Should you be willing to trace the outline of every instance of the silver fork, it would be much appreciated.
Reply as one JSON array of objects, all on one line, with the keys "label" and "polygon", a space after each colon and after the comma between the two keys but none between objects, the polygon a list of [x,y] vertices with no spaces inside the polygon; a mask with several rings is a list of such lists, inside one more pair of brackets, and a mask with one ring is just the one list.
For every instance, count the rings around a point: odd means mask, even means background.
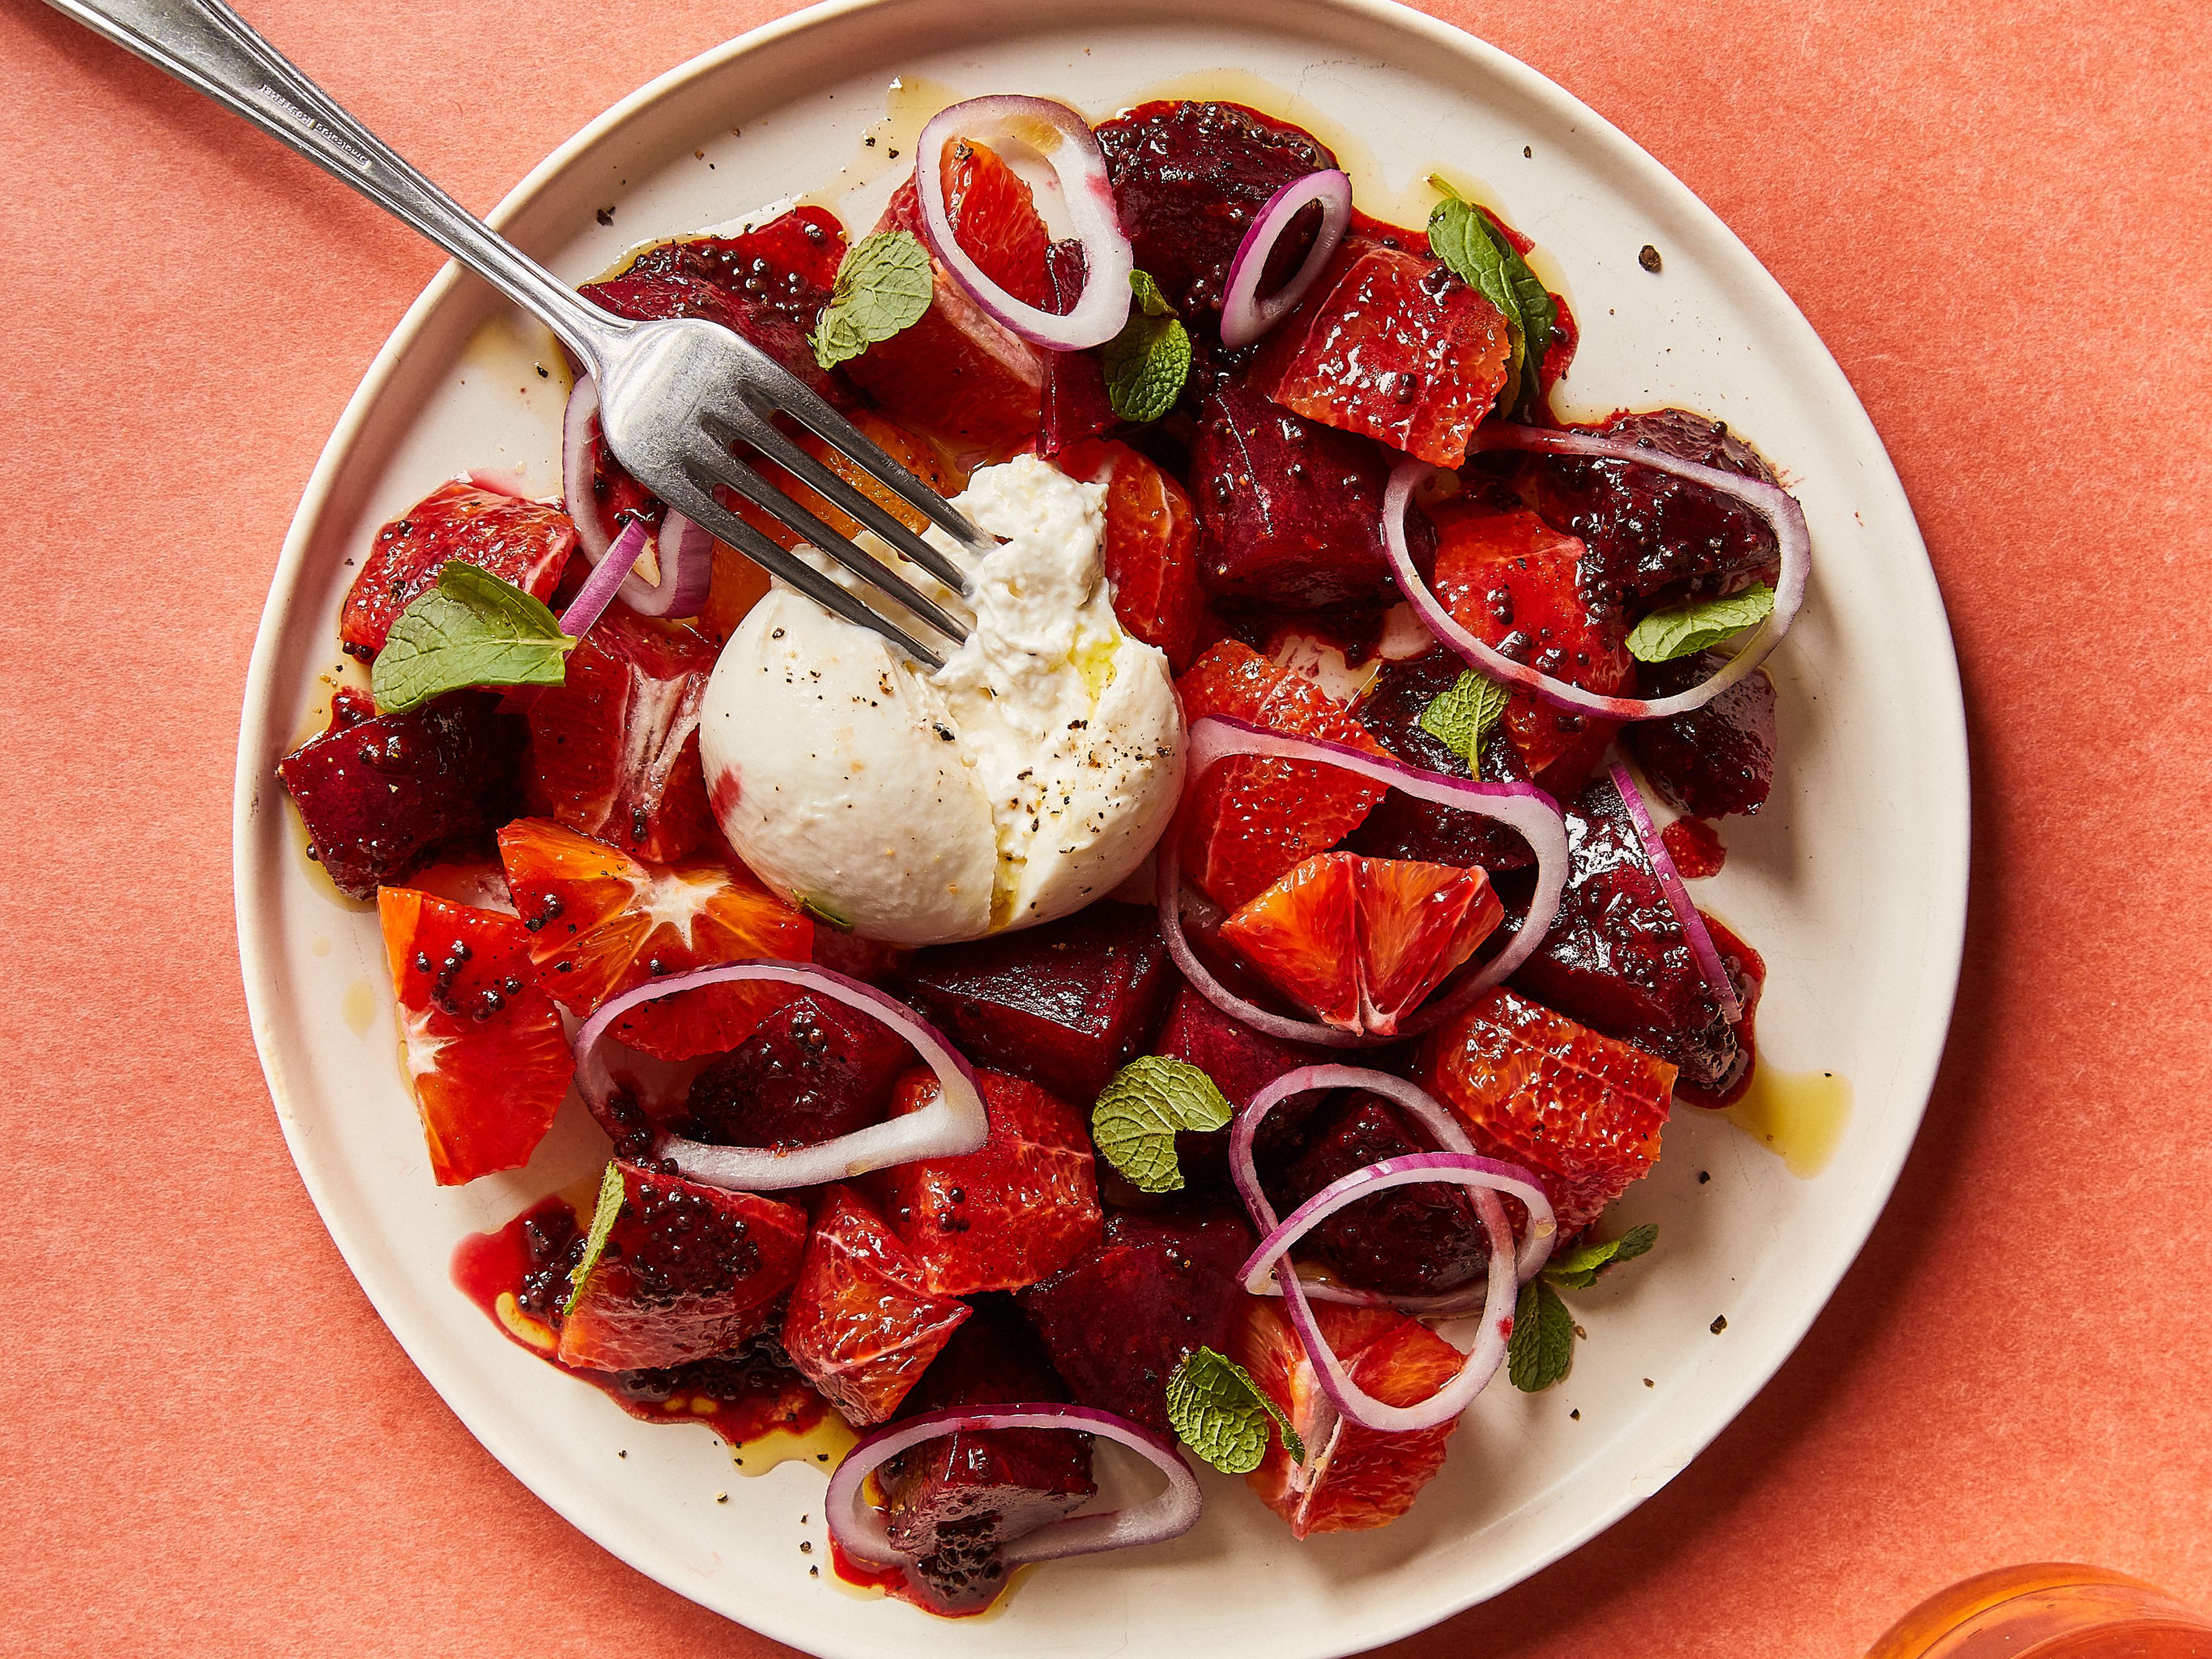
[{"label": "silver fork", "polygon": [[838,615],[877,632],[931,667],[942,666],[940,655],[815,566],[782,549],[716,498],[720,489],[741,495],[935,632],[957,643],[966,638],[964,625],[903,577],[786,495],[733,451],[738,441],[774,461],[957,593],[969,587],[962,569],[896,516],[799,447],[769,418],[780,413],[806,428],[972,551],[995,545],[935,492],[879,448],[794,374],[739,335],[703,319],[635,322],[599,309],[475,218],[384,143],[219,0],[47,0],[53,7],[239,113],[417,230],[552,330],[596,379],[602,430],[616,459],[661,501]]}]

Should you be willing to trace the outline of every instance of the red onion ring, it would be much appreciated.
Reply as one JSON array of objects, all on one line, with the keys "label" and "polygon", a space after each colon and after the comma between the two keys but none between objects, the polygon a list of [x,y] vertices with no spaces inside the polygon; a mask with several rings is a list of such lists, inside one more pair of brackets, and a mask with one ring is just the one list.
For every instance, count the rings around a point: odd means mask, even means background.
[{"label": "red onion ring", "polygon": [[1780,566],[1773,609],[1752,636],[1712,677],[1683,692],[1650,701],[1599,695],[1506,657],[1456,622],[1421,578],[1406,543],[1404,520],[1414,489],[1437,469],[1417,459],[1401,461],[1391,475],[1385,493],[1382,525],[1389,565],[1401,590],[1431,629],[1477,669],[1528,691],[1547,704],[1570,712],[1626,721],[1664,718],[1698,708],[1754,671],[1785,635],[1802,604],[1810,568],[1811,542],[1802,507],[1779,487],[1619,440],[1564,430],[1543,429],[1491,421],[1479,428],[1468,450],[1517,449],[1587,456],[1645,465],[1704,485],[1740,501],[1771,525],[1777,537]]},{"label": "red onion ring", "polygon": [[[1327,168],[1288,182],[1276,191],[1253,218],[1230,264],[1221,310],[1219,332],[1223,345],[1233,349],[1250,344],[1273,328],[1298,304],[1325,270],[1349,228],[1352,209],[1352,185],[1342,170]],[[1302,209],[1318,202],[1323,216],[1314,244],[1298,269],[1276,293],[1261,300],[1257,289],[1275,246]]]},{"label": "red onion ring", "polygon": [[886,1426],[861,1439],[845,1456],[831,1477],[825,1499],[825,1520],[838,1544],[853,1558],[877,1567],[911,1566],[915,1560],[891,1545],[879,1510],[865,1498],[865,1480],[896,1455],[921,1443],[954,1432],[1010,1429],[1062,1429],[1097,1435],[1141,1454],[1167,1477],[1165,1491],[1136,1508],[1066,1516],[1000,1546],[1000,1559],[1010,1566],[1166,1541],[1187,1533],[1199,1518],[1203,1499],[1197,1482],[1175,1447],[1152,1432],[1120,1416],[1086,1406],[1035,1403],[950,1408],[924,1414]]},{"label": "red onion ring", "polygon": [[[1071,351],[1102,345],[1120,332],[1129,313],[1133,254],[1122,229],[1103,149],[1083,115],[1063,103],[1039,97],[1000,94],[969,100],[944,108],[923,127],[916,146],[916,180],[923,229],[937,258],[986,314],[1024,340],[1051,350]],[[1015,298],[988,276],[959,245],[949,217],[941,166],[944,149],[957,137],[981,143],[1009,137],[1026,145],[1050,163],[1087,262],[1085,288],[1066,315],[1051,313]]]},{"label": "red onion ring", "polygon": [[1610,768],[1610,776],[1626,808],[1636,831],[1653,864],[1659,883],[1684,933],[1699,970],[1715,993],[1725,1020],[1732,1025],[1741,1022],[1743,1007],[1719,952],[1650,817],[1646,801],[1626,766],[1616,760]]},{"label": "red onion ring", "polygon": [[1527,782],[1487,783],[1431,772],[1334,742],[1279,733],[1230,716],[1209,715],[1191,722],[1187,745],[1187,792],[1212,763],[1235,757],[1255,756],[1313,762],[1334,767],[1438,805],[1469,811],[1501,821],[1524,836],[1538,856],[1538,884],[1515,938],[1497,957],[1431,1000],[1386,1037],[1275,1014],[1237,996],[1212,974],[1191,946],[1183,930],[1179,825],[1172,824],[1158,848],[1157,892],[1161,927],[1170,956],[1190,984],[1222,1012],[1254,1030],[1284,1040],[1338,1048],[1371,1046],[1421,1034],[1451,1017],[1484,991],[1502,981],[1537,949],[1557,913],[1569,866],[1563,815],[1552,796]]},{"label": "red onion ring", "polygon": [[[627,574],[615,595],[638,615],[654,617],[695,617],[705,605],[711,584],[714,539],[706,531],[672,509],[667,509],[657,531],[647,529],[660,574],[657,585],[632,571]],[[590,375],[578,375],[564,410],[562,437],[562,499],[577,531],[580,548],[595,568],[605,559],[614,539],[600,518],[592,494],[592,424],[599,407],[596,387]]]},{"label": "red onion ring", "polygon": [[980,1149],[988,1135],[988,1114],[969,1063],[935,1028],[903,1005],[872,987],[812,963],[757,959],[712,965],[652,981],[606,1000],[581,1026],[574,1041],[577,1089],[597,1115],[603,1112],[616,1085],[599,1054],[601,1040],[615,1020],[633,1007],[688,989],[742,981],[783,981],[833,999],[879,1020],[912,1044],[939,1081],[939,1098],[921,1110],[813,1145],[786,1150],[711,1146],[664,1133],[654,1143],[653,1156],[669,1159],[690,1179],[733,1190],[766,1192],[823,1184],[921,1158],[963,1156]]},{"label": "red onion ring", "polygon": [[599,561],[560,620],[561,631],[573,638],[580,638],[601,617],[627,577],[648,539],[645,525],[632,520]]},{"label": "red onion ring", "polygon": [[1492,1246],[1486,1290],[1474,1343],[1460,1370],[1436,1394],[1412,1406],[1392,1406],[1375,1399],[1354,1382],[1320,1331],[1304,1282],[1294,1273],[1272,1274],[1324,1394],[1342,1417],[1382,1433],[1413,1432],[1455,1420],[1487,1384],[1505,1358],[1519,1286],[1513,1237],[1498,1193],[1510,1181],[1517,1191],[1526,1173],[1471,1154],[1438,1152],[1385,1159],[1349,1173],[1300,1206],[1287,1221],[1271,1231],[1241,1270],[1248,1289],[1269,1276],[1273,1265],[1310,1228],[1358,1199],[1396,1186],[1441,1182],[1472,1187]]}]

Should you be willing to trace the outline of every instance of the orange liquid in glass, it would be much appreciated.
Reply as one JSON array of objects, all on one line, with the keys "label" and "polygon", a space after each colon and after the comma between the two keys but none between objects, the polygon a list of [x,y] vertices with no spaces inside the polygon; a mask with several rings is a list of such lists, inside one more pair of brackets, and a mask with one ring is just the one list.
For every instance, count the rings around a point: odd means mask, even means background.
[{"label": "orange liquid in glass", "polygon": [[1906,1614],[1869,1650],[1866,1659],[2212,1659],[2212,1621],[2150,1585],[2104,1569],[2065,1564],[2034,1564],[1980,1575],[1942,1591]]}]

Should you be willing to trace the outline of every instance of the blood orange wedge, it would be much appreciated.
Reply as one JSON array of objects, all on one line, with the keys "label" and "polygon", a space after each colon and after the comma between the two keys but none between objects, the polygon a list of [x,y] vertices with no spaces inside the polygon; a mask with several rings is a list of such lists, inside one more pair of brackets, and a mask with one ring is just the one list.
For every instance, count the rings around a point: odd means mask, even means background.
[{"label": "blood orange wedge", "polygon": [[1502,987],[1492,990],[1431,1034],[1421,1048],[1419,1064],[1423,1079],[1465,1121],[1478,1152],[1529,1167],[1554,1205],[1562,1240],[1583,1228],[1656,1161],[1676,1074],[1674,1066],[1593,1030]]},{"label": "blood orange wedge", "polygon": [[[1619,633],[1587,609],[1581,580],[1584,550],[1582,542],[1553,531],[1531,512],[1492,513],[1453,502],[1433,513],[1438,549],[1432,588],[1453,617],[1486,642],[1557,678],[1606,695],[1628,693],[1635,664]],[[1502,722],[1538,784],[1563,798],[1578,788],[1618,729],[1618,723],[1562,713],[1518,690],[1510,695]]]},{"label": "blood orange wedge", "polygon": [[563,684],[541,690],[527,708],[532,743],[524,769],[526,797],[532,807],[568,827],[658,862],[681,857],[709,840],[713,828],[697,744],[700,710],[717,653],[714,642],[691,626],[642,618],[617,605],[601,617],[568,658]]},{"label": "blood orange wedge", "polygon": [[[1310,855],[1329,848],[1356,827],[1386,791],[1332,769],[1310,763],[1238,757],[1223,761],[1186,794],[1182,830],[1184,870],[1202,890],[1225,907],[1241,906]],[[1360,724],[1309,678],[1275,664],[1241,642],[1224,639],[1209,648],[1176,684],[1188,721],[1209,714],[1231,715],[1277,731],[1337,741],[1380,756],[1385,752]]]},{"label": "blood orange wedge", "polygon": [[[736,861],[704,854],[670,866],[650,865],[545,819],[520,819],[499,832],[501,860],[544,983],[571,1013],[585,1017],[611,995],[660,977],[710,963],[757,957],[805,961],[811,949],[812,924],[772,896]],[[616,1040],[660,1060],[677,1060],[734,1048],[764,1016],[797,994],[788,987],[740,982],[708,987],[637,1006],[611,1028]]]},{"label": "blood orange wedge", "polygon": [[816,1216],[782,1328],[781,1342],[793,1365],[857,1427],[881,1422],[888,1418],[972,1310],[956,1297],[932,1296],[923,1285],[921,1266],[867,1201],[851,1188],[830,1188]]},{"label": "blood orange wedge", "polygon": [[1400,1019],[1467,958],[1502,920],[1503,909],[1484,870],[1328,853],[1308,859],[1225,921],[1220,933],[1279,988],[1330,1025],[1376,1036],[1393,1035]]},{"label": "blood orange wedge", "polygon": [[393,623],[408,605],[433,586],[446,562],[458,561],[478,567],[543,600],[550,599],[578,542],[574,525],[561,509],[480,489],[463,480],[443,484],[403,515],[382,526],[345,602],[339,635],[346,649],[366,659],[380,650]]},{"label": "blood orange wedge", "polygon": [[1049,239],[1028,184],[989,147],[956,137],[944,149],[939,168],[948,216],[959,245],[994,282],[1012,296],[1033,307],[1043,307],[1047,289],[1046,258]]},{"label": "blood orange wedge", "polygon": [[[1084,1115],[1035,1085],[999,1073],[979,1069],[975,1074],[988,1115],[989,1135],[981,1150],[962,1157],[923,1159],[900,1164],[881,1176],[890,1224],[921,1263],[924,1285],[934,1294],[956,1296],[1024,1286],[1055,1273],[1098,1241],[1102,1222],[1091,1139]],[[939,1084],[930,1072],[917,1070],[902,1078],[894,1099],[893,1116],[921,1110],[938,1099]]]},{"label": "blood orange wedge", "polygon": [[764,1326],[773,1304],[796,1278],[807,1230],[806,1213],[794,1205],[697,1183],[661,1171],[619,1162],[610,1166],[591,1233],[601,1248],[586,1250],[574,1270],[575,1292],[562,1322],[558,1358],[565,1364],[603,1371],[671,1367],[727,1352]]},{"label": "blood orange wedge", "polygon": [[408,1078],[420,1111],[434,1174],[441,1186],[523,1165],[551,1123],[573,1073],[573,1059],[556,1012],[529,958],[530,935],[520,922],[500,913],[447,902],[410,889],[384,888],[378,894],[379,914],[392,980]]},{"label": "blood orange wedge", "polygon": [[[1279,1437],[1272,1438],[1264,1461],[1246,1479],[1265,1503],[1285,1519],[1295,1537],[1382,1527],[1404,1514],[1444,1462],[1447,1441],[1457,1420],[1410,1433],[1384,1434],[1338,1417],[1320,1388],[1314,1368],[1277,1301],[1248,1297],[1232,1328],[1231,1353],[1297,1429],[1308,1455],[1304,1464],[1294,1463]],[[1463,1356],[1421,1323],[1389,1310],[1319,1303],[1313,1308],[1321,1331],[1358,1387],[1384,1404],[1412,1405],[1431,1397],[1462,1368]]]},{"label": "blood orange wedge", "polygon": [[1055,463],[1067,475],[1104,486],[1106,520],[1103,562],[1116,617],[1127,633],[1164,651],[1176,673],[1188,669],[1195,653],[1206,604],[1199,580],[1197,520],[1192,501],[1181,484],[1149,459],[1119,441],[1089,439],[1066,447]]}]

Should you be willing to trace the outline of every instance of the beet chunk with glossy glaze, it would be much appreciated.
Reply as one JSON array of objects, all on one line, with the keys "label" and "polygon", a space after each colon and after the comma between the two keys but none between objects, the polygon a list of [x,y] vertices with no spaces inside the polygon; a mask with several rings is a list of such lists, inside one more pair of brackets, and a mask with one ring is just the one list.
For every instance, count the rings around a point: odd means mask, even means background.
[{"label": "beet chunk with glossy glaze", "polygon": [[1688,941],[1618,792],[1608,776],[1595,781],[1566,811],[1571,869],[1558,915],[1542,944],[1512,978],[1514,987],[1597,1030],[1675,1064],[1686,1081],[1708,1086],[1725,1077],[1735,1063],[1737,1040],[1690,951]]},{"label": "beet chunk with glossy glaze", "polygon": [[903,969],[903,983],[911,1000],[969,1059],[1036,1084],[1062,1099],[1088,1105],[1121,1066],[1144,1051],[1174,981],[1154,914],[1146,907],[1102,902],[1058,922],[916,952]]},{"label": "beet chunk with glossy glaze", "polygon": [[[1344,844],[1363,856],[1482,868],[1493,874],[1533,865],[1534,856],[1523,837],[1494,819],[1392,791],[1372,810]],[[1426,708],[1456,684],[1467,665],[1455,653],[1443,647],[1408,661],[1383,663],[1352,713],[1389,753],[1407,764],[1458,778],[1474,775],[1467,763],[1419,723]],[[1525,781],[1528,772],[1503,721],[1496,721],[1486,732],[1481,748],[1482,777],[1491,781]]]},{"label": "beet chunk with glossy glaze", "polygon": [[1255,216],[1284,184],[1337,165],[1333,154],[1304,131],[1234,103],[1162,100],[1141,105],[1096,129],[1113,183],[1120,222],[1129,236],[1138,267],[1152,276],[1170,303],[1188,318],[1219,311],[1231,262]]},{"label": "beet chunk with glossy glaze", "polygon": [[[1298,1251],[1325,1264],[1348,1285],[1394,1295],[1431,1294],[1460,1289],[1486,1269],[1488,1237],[1464,1188],[1440,1184],[1401,1187],[1355,1201],[1308,1233]],[[1379,1094],[1353,1091],[1325,1106],[1304,1152],[1268,1187],[1271,1199],[1283,1215],[1354,1170],[1389,1158],[1439,1150],[1427,1133]]]},{"label": "beet chunk with glossy glaze", "polygon": [[[1316,1046],[1289,1042],[1254,1030],[1221,1011],[1193,987],[1179,987],[1153,1051],[1194,1065],[1212,1080],[1233,1109],[1241,1110],[1262,1089],[1295,1069],[1327,1061],[1332,1052]],[[1296,1152],[1301,1127],[1318,1104],[1319,1096],[1304,1095],[1283,1101],[1262,1121],[1255,1139],[1255,1160],[1264,1169]],[[1229,1128],[1208,1132],[1181,1132],[1176,1138],[1178,1163],[1188,1181],[1227,1179]]]},{"label": "beet chunk with glossy glaze", "polygon": [[307,823],[311,856],[320,861],[340,891],[359,900],[374,899],[378,886],[398,884],[437,854],[481,842],[515,811],[515,771],[522,741],[521,723],[501,713],[498,696],[477,690],[453,693],[404,713],[378,715],[367,696],[343,688],[333,696],[330,726],[280,762],[277,774]]},{"label": "beet chunk with glossy glaze", "polygon": [[[1394,596],[1382,540],[1380,515],[1392,458],[1380,445],[1296,415],[1249,387],[1231,384],[1206,402],[1192,449],[1192,493],[1205,534],[1200,580],[1215,597],[1290,611],[1382,608]],[[1407,544],[1418,564],[1426,566],[1433,550],[1433,534],[1423,514],[1408,512]]]},{"label": "beet chunk with glossy glaze", "polygon": [[[1674,806],[1699,818],[1756,813],[1769,797],[1777,746],[1775,687],[1763,667],[1719,693],[1702,707],[1662,720],[1632,724],[1625,739],[1656,791]],[[1711,652],[1644,669],[1654,700],[1685,690],[1719,672],[1726,659]]]},{"label": "beet chunk with glossy glaze", "polygon": [[[998,1547],[1080,1508],[1094,1495],[1089,1436],[1054,1429],[965,1431],[922,1443],[892,1459],[881,1472],[887,1535],[895,1547],[917,1559],[908,1575],[913,1589],[939,1613],[974,1612],[989,1602],[1004,1586],[1006,1571]],[[954,1407],[1066,1401],[1069,1394],[1017,1310],[996,1298],[980,1302],[903,1401],[901,1419]]]},{"label": "beet chunk with glossy glaze", "polygon": [[831,999],[808,994],[768,1015],[739,1048],[710,1065],[690,1082],[686,1098],[688,1117],[678,1133],[712,1144],[787,1148],[830,1140],[884,1120],[899,1073],[918,1062],[912,1046],[878,1022]]},{"label": "beet chunk with glossy glaze", "polygon": [[[1620,461],[1544,457],[1533,464],[1529,478],[1536,506],[1547,519],[1583,541],[1586,549],[1583,573],[1585,600],[1595,613],[1626,617],[1652,606],[1733,592],[1758,574],[1771,580],[1779,552],[1771,526],[1747,507],[1701,484]],[[1767,463],[1723,423],[1679,409],[1617,414],[1601,426],[1569,428],[1595,432],[1763,482],[1778,482]]]},{"label": "beet chunk with glossy glaze", "polygon": [[1224,1209],[1188,1212],[1116,1212],[1108,1217],[1102,1243],[1060,1272],[1018,1294],[1018,1299],[1076,1401],[1120,1414],[1173,1438],[1164,1396],[1168,1376],[1188,1353],[1201,1346],[1225,1352],[1231,1312],[1241,1297],[1237,1271],[1258,1242],[1241,1214]]}]

